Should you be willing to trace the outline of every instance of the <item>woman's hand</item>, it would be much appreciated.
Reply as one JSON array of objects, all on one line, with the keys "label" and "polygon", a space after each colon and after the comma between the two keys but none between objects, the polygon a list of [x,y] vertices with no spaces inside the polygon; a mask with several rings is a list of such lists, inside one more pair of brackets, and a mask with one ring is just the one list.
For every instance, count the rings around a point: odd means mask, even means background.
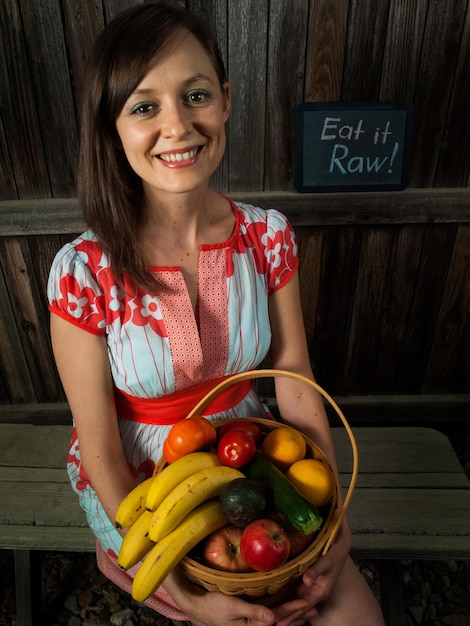
[{"label": "woman's hand", "polygon": [[[351,536],[347,524],[343,524],[342,528],[326,555],[320,557],[303,575],[302,580],[297,590],[298,599],[282,604],[274,610],[277,619],[276,626],[293,626],[297,623],[301,624],[308,618],[314,617],[318,612],[317,606],[328,598],[345,563],[351,547]],[[303,601],[303,606],[299,603]]]},{"label": "woman's hand", "polygon": [[165,580],[164,587],[179,609],[189,617],[193,626],[272,626],[277,622],[274,612],[265,606],[245,601],[235,596],[226,595],[220,592],[207,592],[197,585],[190,582],[185,575],[175,569]]}]

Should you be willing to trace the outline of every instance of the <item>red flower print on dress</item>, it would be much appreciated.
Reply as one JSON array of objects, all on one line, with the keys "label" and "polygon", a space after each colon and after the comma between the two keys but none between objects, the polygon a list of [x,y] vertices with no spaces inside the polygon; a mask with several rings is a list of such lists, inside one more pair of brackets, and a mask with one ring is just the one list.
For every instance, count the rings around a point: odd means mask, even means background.
[{"label": "red flower print on dress", "polygon": [[236,252],[241,254],[246,252],[247,249],[250,249],[255,263],[257,272],[263,275],[266,271],[266,261],[264,248],[267,234],[267,228],[266,221],[256,221],[247,224],[242,217],[240,221],[240,232],[241,236],[238,240],[238,244],[235,249]]},{"label": "red flower print on dress", "polygon": [[132,473],[138,482],[141,482],[146,479],[152,476],[155,468],[155,464],[152,460],[148,459],[140,464],[137,468],[131,465],[129,466]]},{"label": "red flower print on dress", "polygon": [[102,295],[98,295],[89,287],[81,287],[79,283],[74,276],[66,275],[60,279],[60,289],[61,297],[58,302],[59,308],[67,312],[72,318],[85,325],[97,328],[104,328],[106,323],[103,315],[104,303],[104,299]]},{"label": "red flower print on dress", "polygon": [[126,302],[126,308],[123,323],[130,322],[137,326],[143,327],[150,326],[153,331],[162,337],[166,337],[166,329],[163,320],[163,316],[157,296],[152,296],[138,289],[136,296]]},{"label": "red flower print on dress", "polygon": [[68,454],[67,463],[69,465],[74,465],[78,469],[78,473],[81,479],[82,480],[77,480],[74,486],[79,491],[83,491],[89,486],[90,482],[88,476],[83,468],[81,460],[79,444],[75,427],[73,427],[71,441]]}]

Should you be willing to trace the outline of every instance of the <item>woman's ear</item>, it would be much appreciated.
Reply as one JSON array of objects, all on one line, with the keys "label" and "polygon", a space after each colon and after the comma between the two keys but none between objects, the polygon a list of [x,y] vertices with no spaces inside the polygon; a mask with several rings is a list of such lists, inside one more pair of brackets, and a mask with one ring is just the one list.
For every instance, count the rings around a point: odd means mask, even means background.
[{"label": "woman's ear", "polygon": [[231,103],[230,84],[226,81],[223,86],[223,94],[225,106],[224,109],[224,122],[227,122],[230,112]]}]

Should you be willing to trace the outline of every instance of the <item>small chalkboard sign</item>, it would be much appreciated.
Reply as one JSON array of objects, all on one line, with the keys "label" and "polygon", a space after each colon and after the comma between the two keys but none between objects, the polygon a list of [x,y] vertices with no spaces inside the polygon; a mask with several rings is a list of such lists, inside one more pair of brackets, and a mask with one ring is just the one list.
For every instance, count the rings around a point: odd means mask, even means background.
[{"label": "small chalkboard sign", "polygon": [[414,104],[405,102],[331,102],[327,103],[302,103],[296,108],[295,169],[295,181],[298,192],[393,190],[403,189],[408,185],[412,145],[412,133],[414,117]]}]

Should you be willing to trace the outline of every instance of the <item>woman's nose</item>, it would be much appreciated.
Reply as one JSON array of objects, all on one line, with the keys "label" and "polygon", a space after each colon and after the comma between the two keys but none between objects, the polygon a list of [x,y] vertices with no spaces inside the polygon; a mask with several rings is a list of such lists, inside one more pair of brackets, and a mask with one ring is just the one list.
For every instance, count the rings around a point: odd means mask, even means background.
[{"label": "woman's nose", "polygon": [[190,119],[189,111],[185,109],[184,105],[172,104],[174,105],[169,105],[162,110],[160,118],[162,125],[162,134],[167,137],[175,137],[173,138],[181,137],[190,132],[192,128],[192,125]]}]

